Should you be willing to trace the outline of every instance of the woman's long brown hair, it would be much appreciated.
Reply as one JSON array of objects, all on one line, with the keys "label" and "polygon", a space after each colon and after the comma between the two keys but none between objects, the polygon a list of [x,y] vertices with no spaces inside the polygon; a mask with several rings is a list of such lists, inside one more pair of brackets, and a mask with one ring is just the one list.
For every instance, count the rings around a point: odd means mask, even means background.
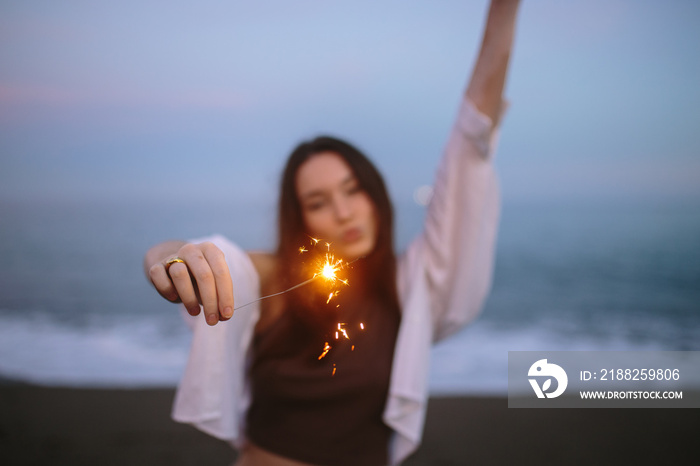
[{"label": "woman's long brown hair", "polygon": [[[353,264],[353,274],[360,279],[361,288],[391,307],[399,307],[396,289],[396,260],[393,242],[393,209],[382,176],[366,156],[352,145],[342,140],[327,136],[322,136],[298,145],[289,157],[282,176],[278,209],[278,242],[277,255],[279,262],[279,278],[287,286],[291,286],[309,278],[308,271],[302,267],[299,251],[300,246],[309,245],[310,238],[305,230],[302,208],[296,192],[296,174],[302,164],[315,155],[324,152],[331,152],[340,156],[352,170],[360,186],[368,195],[374,204],[378,220],[377,236],[374,250],[366,257]],[[288,302],[308,305],[312,302],[304,297],[310,294],[301,287],[298,293],[290,294]]]}]

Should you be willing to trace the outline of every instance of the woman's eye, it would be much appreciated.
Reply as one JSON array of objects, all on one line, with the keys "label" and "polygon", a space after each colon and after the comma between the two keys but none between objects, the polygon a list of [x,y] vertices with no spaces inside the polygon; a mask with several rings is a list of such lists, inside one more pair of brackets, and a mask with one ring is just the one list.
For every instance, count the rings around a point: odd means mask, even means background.
[{"label": "woman's eye", "polygon": [[306,205],[306,209],[311,211],[320,209],[321,208],[325,205],[325,202],[323,201],[319,201],[315,202],[309,203]]},{"label": "woman's eye", "polygon": [[362,191],[362,188],[358,185],[352,185],[347,189],[347,193],[350,194],[354,194],[358,193]]}]

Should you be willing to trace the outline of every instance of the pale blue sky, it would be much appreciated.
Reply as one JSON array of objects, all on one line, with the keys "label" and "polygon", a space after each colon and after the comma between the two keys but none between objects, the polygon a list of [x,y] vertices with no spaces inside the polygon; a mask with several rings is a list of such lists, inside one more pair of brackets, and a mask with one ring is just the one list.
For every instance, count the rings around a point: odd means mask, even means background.
[{"label": "pale blue sky", "polygon": [[[207,198],[256,199],[270,203],[276,196],[278,174],[289,150],[301,139],[325,132],[349,139],[367,152],[383,170],[396,201],[407,201],[416,187],[430,182],[480,40],[487,2],[430,1],[418,2],[224,1],[218,2],[66,1],[29,1],[0,3],[0,197],[7,198]],[[695,133],[700,126],[700,1],[578,0],[533,0],[523,2],[507,93],[511,106],[504,123],[497,163],[505,200],[536,199],[700,199],[700,141]]]}]

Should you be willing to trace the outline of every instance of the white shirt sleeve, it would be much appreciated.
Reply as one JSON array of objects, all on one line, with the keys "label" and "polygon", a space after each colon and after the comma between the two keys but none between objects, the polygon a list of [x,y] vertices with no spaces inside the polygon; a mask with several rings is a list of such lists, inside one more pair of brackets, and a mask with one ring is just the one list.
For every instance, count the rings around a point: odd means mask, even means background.
[{"label": "white shirt sleeve", "polygon": [[491,161],[496,146],[497,134],[490,119],[478,111],[466,97],[461,106],[437,173],[433,196],[427,214],[423,232],[398,259],[397,285],[402,312],[393,363],[389,394],[383,419],[395,432],[390,450],[391,464],[399,464],[419,446],[421,439],[428,399],[429,356],[432,343],[455,332],[478,314],[490,289],[500,204],[498,185]]},{"label": "white shirt sleeve", "polygon": [[470,100],[465,96],[449,139],[435,179],[433,196],[428,208],[423,233],[410,245],[406,255],[410,262],[422,264],[427,284],[433,327],[433,341],[439,340],[454,333],[478,315],[490,290],[493,270],[497,230],[500,212],[500,199],[498,182],[491,159],[496,148],[498,132],[490,118],[480,112]]}]

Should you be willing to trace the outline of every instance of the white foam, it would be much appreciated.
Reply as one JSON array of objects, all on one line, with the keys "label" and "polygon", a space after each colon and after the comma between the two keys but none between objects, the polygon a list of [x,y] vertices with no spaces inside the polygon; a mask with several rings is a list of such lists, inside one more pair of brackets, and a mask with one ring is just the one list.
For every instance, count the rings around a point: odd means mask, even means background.
[{"label": "white foam", "polygon": [[560,333],[540,327],[533,327],[507,330],[497,328],[493,325],[483,321],[479,321],[453,337],[436,345],[432,352],[431,369],[429,380],[430,393],[436,395],[463,394],[474,394],[507,395],[508,387],[508,351],[646,351],[664,349],[654,344],[635,344],[623,339],[602,339],[589,336],[574,336]]},{"label": "white foam", "polygon": [[184,331],[165,336],[162,331],[163,323],[155,318],[116,322],[94,319],[85,326],[73,327],[47,319],[37,318],[3,317],[0,321],[0,373],[5,377],[44,385],[93,387],[174,386],[180,378],[189,348],[188,334]]},{"label": "white foam", "polygon": [[[3,312],[4,317],[0,317],[0,374],[5,377],[51,386],[116,387],[175,386],[179,380],[188,354],[190,337],[189,330],[174,312],[164,321],[163,316],[106,318],[97,316],[78,327],[55,321],[48,317],[6,317],[11,313]],[[589,334],[574,335],[542,326],[536,326],[505,329],[487,321],[479,321],[434,348],[429,379],[431,394],[488,394],[505,395],[507,391],[507,369],[508,351],[584,351],[661,350],[662,346],[649,343],[633,343],[621,337],[614,339],[593,336]]]}]

